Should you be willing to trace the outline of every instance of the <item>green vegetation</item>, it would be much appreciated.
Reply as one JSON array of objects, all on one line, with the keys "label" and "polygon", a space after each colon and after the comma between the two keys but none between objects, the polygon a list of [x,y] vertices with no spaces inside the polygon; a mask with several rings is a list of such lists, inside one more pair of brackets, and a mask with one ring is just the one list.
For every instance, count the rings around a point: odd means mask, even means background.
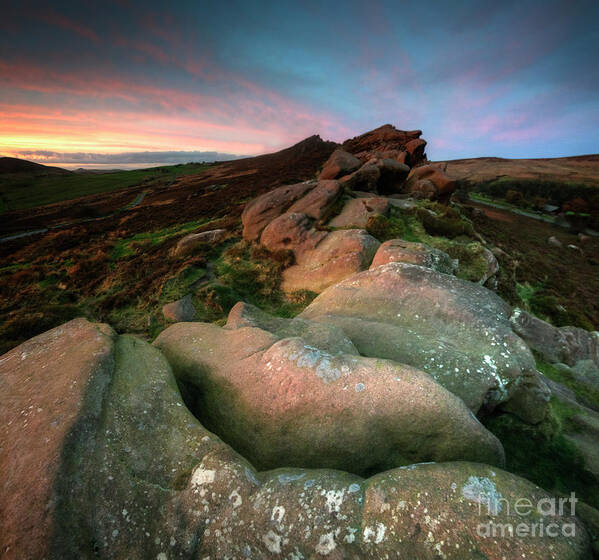
[{"label": "green vegetation", "polygon": [[495,198],[502,198],[511,203],[520,203],[527,200],[532,202],[536,196],[551,204],[559,206],[570,200],[578,198],[599,205],[599,190],[597,186],[579,183],[542,180],[516,179],[509,177],[502,177],[494,180],[478,184],[475,190]]},{"label": "green vegetation", "polygon": [[[599,229],[599,186],[579,183],[557,181],[516,179],[509,177],[502,177],[497,179],[470,186],[467,189],[472,200],[490,203],[496,206],[508,209],[516,208],[526,215],[542,214],[547,204],[555,206],[568,217],[568,221],[577,229],[582,230],[586,228]],[[548,220],[552,220],[552,216],[543,216]]]},{"label": "green vegetation", "polygon": [[36,177],[26,173],[4,174],[0,176],[0,214],[9,211],[29,208],[95,194],[111,192],[135,186],[149,186],[172,181],[182,176],[198,174],[208,168],[210,164],[191,163],[127,171],[100,173],[76,173],[65,175],[49,175]]},{"label": "green vegetation", "polygon": [[[574,491],[585,501],[594,507],[599,507],[599,481],[584,469],[584,459],[566,437],[566,433],[575,433],[580,429],[574,420],[581,410],[553,395],[550,402],[550,411],[547,419],[535,426],[528,425],[509,413],[495,415],[485,421],[485,425],[501,440],[506,452],[506,467],[508,471],[513,472],[530,480],[545,489],[563,493]],[[579,383],[572,375],[569,369],[545,362],[537,358],[536,368],[549,378],[562,384],[572,390],[580,401],[595,407],[599,406],[599,392]]]},{"label": "green vegetation", "polygon": [[576,396],[577,400],[588,406],[599,409],[599,390],[586,384],[583,384],[574,377],[570,368],[554,364],[549,363],[537,357],[537,369],[549,378],[564,385],[573,391]]},{"label": "green vegetation", "polygon": [[194,302],[202,320],[224,322],[229,311],[237,301],[244,301],[250,303],[273,315],[284,317],[293,317],[308,305],[317,294],[303,290],[287,296],[280,288],[283,270],[292,263],[292,255],[289,251],[271,252],[260,246],[241,241],[226,249],[215,264],[215,280],[196,292]]},{"label": "green vegetation", "polygon": [[176,236],[180,236],[192,232],[202,226],[209,224],[211,220],[198,220],[175,225],[167,228],[150,232],[139,233],[127,238],[121,238],[115,244],[111,256],[113,261],[129,257],[135,254],[138,249],[149,246],[156,246],[161,244],[168,239]]},{"label": "green vegetation", "polygon": [[594,507],[599,507],[599,484],[593,475],[584,470],[584,461],[581,455],[565,437],[563,431],[563,426],[569,422],[573,410],[552,398],[549,417],[538,426],[532,426],[507,413],[494,416],[485,422],[486,427],[500,439],[506,452],[506,470],[524,477],[547,490],[568,494],[573,491],[584,501]]}]

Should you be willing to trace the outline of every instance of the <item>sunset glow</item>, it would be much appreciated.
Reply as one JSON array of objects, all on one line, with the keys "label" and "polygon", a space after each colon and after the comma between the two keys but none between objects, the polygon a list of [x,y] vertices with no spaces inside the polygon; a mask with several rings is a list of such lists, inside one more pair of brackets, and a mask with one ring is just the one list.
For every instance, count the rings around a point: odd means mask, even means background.
[{"label": "sunset glow", "polygon": [[[388,122],[405,129],[421,128],[430,139],[429,156],[434,159],[490,155],[512,157],[556,156],[595,152],[599,143],[599,107],[593,45],[597,43],[597,4],[590,2],[544,4],[540,11],[532,4],[509,3],[498,10],[493,3],[468,2],[458,7],[441,7],[434,15],[417,7],[408,14],[389,3],[349,3],[342,13],[315,3],[279,6],[252,4],[177,5],[166,14],[157,3],[118,2],[109,9],[68,2],[49,9],[44,4],[8,8],[0,24],[0,154],[58,163],[74,153],[105,154],[106,160],[118,163],[118,153],[152,151],[201,152],[252,155],[281,149],[315,133],[336,142]],[[577,129],[576,136],[562,132]]]}]

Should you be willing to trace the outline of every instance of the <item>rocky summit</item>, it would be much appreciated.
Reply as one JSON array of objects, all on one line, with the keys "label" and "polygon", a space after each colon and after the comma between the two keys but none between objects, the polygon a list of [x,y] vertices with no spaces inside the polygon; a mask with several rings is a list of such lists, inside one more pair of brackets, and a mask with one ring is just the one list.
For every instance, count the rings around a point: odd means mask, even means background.
[{"label": "rocky summit", "polygon": [[[163,283],[151,301],[165,321],[147,337],[80,317],[31,338],[0,356],[0,552],[2,558],[309,559],[587,559],[599,550],[598,476],[599,394],[599,334],[580,328],[555,326],[505,301],[495,290],[504,279],[499,261],[507,253],[487,241],[454,198],[457,184],[440,165],[428,163],[421,131],[402,131],[389,124],[335,146],[314,138],[292,153],[298,157],[325,144],[326,152],[309,174],[259,190],[229,222],[161,233],[170,243],[137,237],[118,251],[155,251],[167,266],[179,266],[177,276]],[[197,200],[222,189],[215,181]],[[206,264],[200,272],[194,265],[200,253]],[[211,177],[223,177],[225,165]]]}]

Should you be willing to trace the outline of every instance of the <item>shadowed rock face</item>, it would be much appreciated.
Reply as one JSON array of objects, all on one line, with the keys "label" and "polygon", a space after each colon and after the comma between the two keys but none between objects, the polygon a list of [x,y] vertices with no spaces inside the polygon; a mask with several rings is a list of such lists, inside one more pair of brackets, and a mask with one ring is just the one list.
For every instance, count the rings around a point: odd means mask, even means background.
[{"label": "shadowed rock face", "polygon": [[558,328],[520,309],[515,309],[510,319],[515,332],[525,340],[530,347],[536,351],[545,359],[550,362],[562,362],[572,367],[579,361],[589,360],[599,367],[599,333],[587,331],[583,329],[569,326]]},{"label": "shadowed rock face", "polygon": [[158,349],[130,336],[115,336],[110,330],[79,319],[29,341],[0,358],[1,411],[32,410],[2,423],[2,471],[13,483],[0,486],[3,558],[116,558],[121,559],[170,558],[257,558],[314,557],[371,559],[389,557],[432,558],[439,554],[458,559],[484,552],[487,557],[581,559],[590,556],[589,539],[584,527],[568,513],[547,516],[544,523],[555,522],[561,538],[481,537],[477,531],[480,506],[496,524],[527,521],[505,507],[524,497],[535,503],[553,497],[527,481],[493,467],[467,462],[413,465],[389,471],[367,479],[339,471],[284,468],[261,473],[208,430],[185,408],[170,366]]},{"label": "shadowed rock face", "polygon": [[319,180],[334,179],[348,174],[359,168],[362,164],[362,162],[351,154],[339,148],[340,149],[336,149],[324,165],[322,171],[319,176]]},{"label": "shadowed rock face", "polygon": [[429,373],[436,381],[461,398],[473,412],[477,413],[482,407],[493,409],[500,404],[527,421],[534,423],[541,421],[546,415],[549,391],[537,376],[534,358],[525,344],[512,332],[509,321],[510,309],[496,294],[482,287],[446,274],[441,274],[424,267],[401,263],[390,263],[353,276],[326,290],[309,305],[299,317],[330,323],[342,328],[362,355],[392,359],[398,362],[411,365]]}]

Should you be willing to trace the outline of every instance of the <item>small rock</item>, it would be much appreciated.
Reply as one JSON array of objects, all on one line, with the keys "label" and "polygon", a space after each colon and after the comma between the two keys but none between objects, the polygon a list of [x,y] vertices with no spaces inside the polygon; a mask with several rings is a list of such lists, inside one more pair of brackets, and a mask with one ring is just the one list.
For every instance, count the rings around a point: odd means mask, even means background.
[{"label": "small rock", "polygon": [[211,244],[216,245],[224,241],[227,235],[227,230],[222,229],[213,230],[184,236],[173,249],[172,254],[175,256],[181,256],[189,253],[198,246],[204,244]]},{"label": "small rock", "polygon": [[559,248],[562,248],[563,246],[562,242],[554,236],[552,236],[547,239],[547,243],[552,246]]},{"label": "small rock", "polygon": [[178,300],[163,306],[162,309],[163,314],[166,320],[174,322],[190,322],[195,319],[196,311],[192,301],[192,296],[189,294]]}]

